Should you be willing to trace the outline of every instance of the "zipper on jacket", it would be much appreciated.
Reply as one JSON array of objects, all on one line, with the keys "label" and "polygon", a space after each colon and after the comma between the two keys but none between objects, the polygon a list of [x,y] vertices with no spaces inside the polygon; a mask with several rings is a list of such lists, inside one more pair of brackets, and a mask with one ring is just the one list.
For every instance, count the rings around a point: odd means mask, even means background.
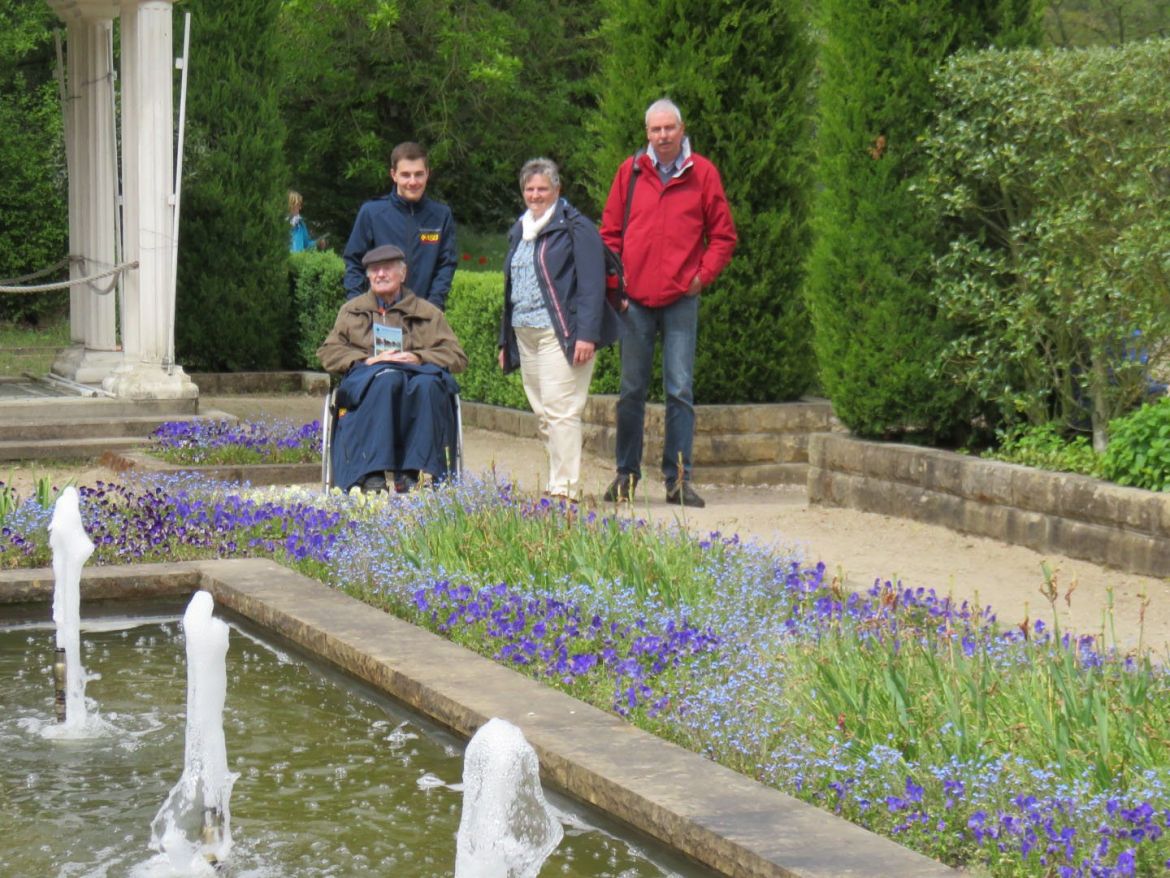
[{"label": "zipper on jacket", "polygon": [[570,335],[565,317],[554,289],[545,259],[547,248],[547,239],[542,235],[537,253],[537,259],[544,279],[547,297],[552,304],[555,315],[560,325],[561,333],[564,338],[568,339]]}]

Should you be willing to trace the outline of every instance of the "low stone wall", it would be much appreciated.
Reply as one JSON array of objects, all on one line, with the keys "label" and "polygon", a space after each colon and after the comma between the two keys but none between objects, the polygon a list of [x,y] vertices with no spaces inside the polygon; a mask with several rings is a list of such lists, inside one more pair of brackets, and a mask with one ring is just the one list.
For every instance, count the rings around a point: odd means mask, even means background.
[{"label": "low stone wall", "polygon": [[[841,429],[827,400],[809,399],[789,404],[697,405],[693,458],[696,482],[723,484],[804,484],[808,475],[808,443],[810,434]],[[584,412],[584,448],[600,456],[612,458],[616,446],[616,395],[592,395]],[[531,412],[463,401],[463,424],[529,438],[538,436],[536,417]],[[666,407],[661,404],[647,404],[642,470],[649,475],[656,473],[662,453]]]},{"label": "low stone wall", "polygon": [[293,393],[303,393],[323,396],[330,391],[330,379],[326,373],[309,371],[284,371],[278,372],[195,373],[190,376],[198,388],[201,395],[210,396],[245,394],[270,395]]},{"label": "low stone wall", "polygon": [[810,437],[808,485],[809,503],[845,507],[908,518],[1047,552],[1057,552],[1130,572],[1154,576],[1170,575],[1170,495],[1125,487],[1079,475],[1050,472],[933,449],[861,440],[844,435],[818,434]]}]

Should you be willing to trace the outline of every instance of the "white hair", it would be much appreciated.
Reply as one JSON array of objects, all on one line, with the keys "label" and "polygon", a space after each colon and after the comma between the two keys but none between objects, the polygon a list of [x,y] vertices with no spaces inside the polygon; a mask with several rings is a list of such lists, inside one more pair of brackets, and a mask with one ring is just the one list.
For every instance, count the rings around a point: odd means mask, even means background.
[{"label": "white hair", "polygon": [[672,113],[676,118],[679,124],[683,124],[683,119],[681,111],[674,102],[667,98],[660,98],[651,104],[648,108],[645,115],[645,125],[649,125],[650,116],[655,113],[666,112]]}]

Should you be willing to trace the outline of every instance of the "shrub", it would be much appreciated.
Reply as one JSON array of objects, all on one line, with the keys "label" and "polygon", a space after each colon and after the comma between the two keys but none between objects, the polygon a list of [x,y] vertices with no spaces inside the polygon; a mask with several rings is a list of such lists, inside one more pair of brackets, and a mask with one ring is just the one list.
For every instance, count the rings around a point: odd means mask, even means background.
[{"label": "shrub", "polygon": [[286,279],[289,228],[285,219],[287,172],[283,159],[284,128],[278,114],[276,93],[279,65],[274,40],[279,0],[248,0],[227,4],[204,0],[191,0],[189,7],[193,16],[187,140],[178,272],[176,338],[180,361],[194,370],[225,371],[279,368],[292,358],[295,347]]},{"label": "shrub", "polygon": [[993,51],[955,58],[942,72],[939,85],[943,108],[926,144],[930,162],[928,197],[941,209],[943,225],[955,232],[949,251],[938,263],[934,296],[948,319],[964,327],[942,356],[953,379],[999,407],[1004,419],[1093,427],[1095,449],[1104,450],[1107,424],[1140,399],[1146,381],[1143,349],[1156,350],[1170,337],[1170,145],[1163,134],[1170,125],[1170,98],[1164,86],[1170,74],[1170,41],[1157,41],[1112,49],[1011,53]]},{"label": "shrub", "polygon": [[666,94],[680,106],[695,150],[711,159],[720,170],[740,236],[737,252],[718,283],[703,294],[694,377],[695,400],[708,403],[780,401],[800,397],[811,380],[808,319],[800,293],[808,234],[806,218],[809,193],[809,78],[815,65],[807,24],[798,4],[772,0],[660,3],[649,0],[605,0],[603,34],[606,51],[599,80],[599,110],[590,120],[595,141],[584,145],[593,154],[593,193],[599,204],[606,199],[617,165],[645,142],[642,123],[647,105]]},{"label": "shrub", "polygon": [[820,30],[824,35],[820,61],[822,82],[818,96],[818,190],[814,211],[815,240],[810,261],[807,294],[814,327],[814,345],[822,385],[839,417],[856,433],[874,437],[911,430],[943,440],[968,420],[971,413],[961,390],[933,373],[944,344],[954,331],[930,297],[931,260],[939,231],[912,191],[926,164],[920,142],[936,106],[931,77],[941,60],[963,46],[1026,43],[1039,37],[1033,2],[1026,0],[974,4],[948,0],[887,0],[881,3],[828,0],[820,4]]},{"label": "shrub", "polygon": [[1109,425],[1111,436],[1109,444],[1102,458],[1102,470],[1105,477],[1120,484],[1160,491],[1170,490],[1170,398],[1162,398],[1156,402],[1147,404],[1130,414],[1114,420]]},{"label": "shrub", "polygon": [[332,252],[306,251],[289,255],[290,284],[296,328],[295,359],[294,365],[299,368],[316,370],[321,367],[315,353],[333,326],[339,309],[347,298],[343,283],[345,267],[343,259]]},{"label": "shrub", "polygon": [[[47,269],[68,253],[65,160],[63,145],[61,110],[54,73],[52,28],[57,18],[46,4],[1,0],[0,11],[0,131],[0,203],[4,220],[0,221],[0,279],[9,279]],[[61,312],[67,301],[67,293],[0,294],[0,319],[34,323]],[[55,276],[34,279],[27,283],[44,283],[67,277],[67,270]]]},{"label": "shrub", "polygon": [[1076,473],[1096,477],[1101,475],[1101,460],[1091,447],[1087,438],[1081,434],[1068,439],[1056,424],[1049,423],[1040,425],[1021,425],[1000,434],[998,447],[984,452],[983,457],[1047,470]]}]

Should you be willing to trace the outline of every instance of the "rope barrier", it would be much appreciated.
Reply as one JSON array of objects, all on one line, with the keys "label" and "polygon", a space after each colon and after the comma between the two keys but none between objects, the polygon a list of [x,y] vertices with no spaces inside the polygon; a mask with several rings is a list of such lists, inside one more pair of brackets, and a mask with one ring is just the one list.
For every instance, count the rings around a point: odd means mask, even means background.
[{"label": "rope barrier", "polygon": [[27,286],[18,286],[0,285],[0,293],[36,293],[68,288],[74,286],[82,284],[89,284],[98,294],[106,294],[112,290],[116,282],[116,278],[109,283],[105,289],[98,289],[92,282],[112,275],[116,275],[124,271],[136,269],[140,266],[138,260],[116,266],[107,271],[92,275],[60,282]]},{"label": "rope barrier", "polygon": [[0,280],[0,284],[17,284],[53,273],[66,266],[72,263],[83,261],[83,257],[75,256],[67,256],[50,267],[17,277]]}]

